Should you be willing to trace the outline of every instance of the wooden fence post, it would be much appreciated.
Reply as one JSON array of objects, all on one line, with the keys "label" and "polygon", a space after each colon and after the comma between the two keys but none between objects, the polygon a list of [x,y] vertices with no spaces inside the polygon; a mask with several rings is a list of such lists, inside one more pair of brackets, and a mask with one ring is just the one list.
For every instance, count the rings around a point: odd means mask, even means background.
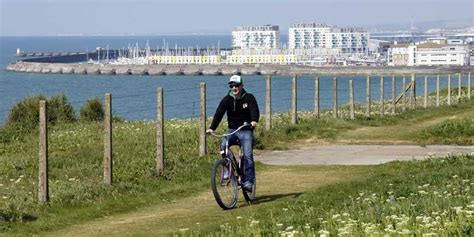
[{"label": "wooden fence post", "polygon": [[292,77],[292,86],[291,105],[291,124],[293,125],[297,123],[297,77],[298,76],[294,75]]},{"label": "wooden fence post", "polygon": [[316,77],[315,81],[314,82],[314,91],[315,89],[314,94],[314,112],[316,116],[316,118],[320,118],[320,101],[319,84],[319,77]]},{"label": "wooden fence post", "polygon": [[48,170],[48,143],[47,110],[47,103],[44,99],[39,102],[39,171],[38,176],[39,180],[38,185],[38,198],[39,202],[44,203],[49,202],[49,190],[48,175],[49,177]]},{"label": "wooden fence post", "polygon": [[371,110],[370,105],[371,107],[371,103],[370,86],[370,77],[368,74],[366,81],[366,101],[367,105],[366,110],[366,116],[369,117],[370,117]]},{"label": "wooden fence post", "polygon": [[205,82],[201,82],[200,87],[200,130],[199,135],[200,133],[200,139],[199,156],[202,157],[206,155],[206,149],[207,145],[206,136],[206,86]]},{"label": "wooden fence post", "polygon": [[333,79],[333,117],[336,118],[338,117],[338,96],[337,79],[335,76]]},{"label": "wooden fence post", "polygon": [[436,86],[436,107],[439,107],[440,103],[440,77],[441,76],[437,75]]},{"label": "wooden fence post", "polygon": [[416,109],[416,76],[417,75],[413,74],[411,76],[411,107],[412,109]]},{"label": "wooden fence post", "polygon": [[265,130],[267,131],[271,130],[272,124],[272,117],[271,119],[272,114],[271,95],[271,76],[268,76],[266,79],[266,99],[265,126]]},{"label": "wooden fence post", "polygon": [[107,185],[112,185],[113,177],[113,173],[112,140],[112,96],[109,92],[105,94],[104,127],[104,159],[103,163],[104,167],[104,183]]},{"label": "wooden fence post", "polygon": [[350,118],[353,120],[355,118],[354,97],[354,91],[353,82],[351,79],[349,82],[349,95],[350,111]]},{"label": "wooden fence post", "polygon": [[156,155],[156,162],[155,160],[156,166],[156,172],[157,176],[159,176],[163,174],[164,170],[164,113],[163,88],[159,87],[157,89],[157,101],[156,124],[156,142],[157,146]]},{"label": "wooden fence post", "polygon": [[382,75],[380,79],[380,117],[383,117],[384,115],[384,76]]},{"label": "wooden fence post", "polygon": [[469,72],[468,75],[468,99],[471,99],[471,72]]},{"label": "wooden fence post", "polygon": [[424,108],[427,108],[428,100],[428,81],[427,76],[424,76]]},{"label": "wooden fence post", "polygon": [[458,103],[461,97],[461,93],[462,87],[461,89],[462,85],[462,77],[461,79],[462,74],[460,72],[458,75]]},{"label": "wooden fence post", "polygon": [[392,77],[392,112],[391,110],[392,115],[396,114],[396,79],[394,74]]},{"label": "wooden fence post", "polygon": [[447,94],[448,92],[447,97],[448,97],[447,100],[447,104],[450,105],[451,105],[451,76],[452,75],[448,74],[448,90]]},{"label": "wooden fence post", "polygon": [[405,74],[402,79],[402,95],[403,93],[402,98],[402,112],[405,112],[406,110],[406,79]]}]

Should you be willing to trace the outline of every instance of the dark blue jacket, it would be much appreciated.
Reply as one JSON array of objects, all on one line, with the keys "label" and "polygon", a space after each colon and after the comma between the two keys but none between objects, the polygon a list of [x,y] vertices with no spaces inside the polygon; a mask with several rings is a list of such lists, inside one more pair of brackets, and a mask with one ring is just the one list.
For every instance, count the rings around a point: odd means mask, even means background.
[{"label": "dark blue jacket", "polygon": [[246,122],[250,124],[251,121],[255,121],[258,122],[260,117],[258,105],[254,96],[242,89],[242,93],[239,98],[235,98],[231,91],[222,99],[217,108],[211,124],[210,129],[215,130],[218,126],[222,119],[225,113],[227,113],[228,128],[235,129],[242,125]]}]

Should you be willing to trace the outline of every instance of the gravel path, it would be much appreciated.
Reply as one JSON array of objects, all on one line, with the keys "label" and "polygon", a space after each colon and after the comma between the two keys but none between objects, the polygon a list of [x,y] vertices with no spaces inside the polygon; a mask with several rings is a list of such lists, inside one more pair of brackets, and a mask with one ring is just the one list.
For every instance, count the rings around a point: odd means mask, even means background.
[{"label": "gravel path", "polygon": [[414,145],[318,145],[320,146],[307,147],[293,150],[275,151],[269,152],[255,157],[255,160],[266,164],[279,165],[371,165],[380,164],[392,161],[398,160],[402,161],[416,159],[425,159],[431,156],[438,157],[443,157],[449,154],[474,154],[474,146],[461,146],[433,145],[422,147]]}]

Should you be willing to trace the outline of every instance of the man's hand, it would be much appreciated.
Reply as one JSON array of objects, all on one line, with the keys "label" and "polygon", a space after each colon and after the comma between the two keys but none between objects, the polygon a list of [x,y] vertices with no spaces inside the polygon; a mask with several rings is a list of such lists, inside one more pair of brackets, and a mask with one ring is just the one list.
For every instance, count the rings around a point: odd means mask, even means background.
[{"label": "man's hand", "polygon": [[256,121],[252,121],[251,124],[252,128],[255,128],[257,126],[257,122]]},{"label": "man's hand", "polygon": [[214,130],[210,129],[207,129],[206,132],[206,134],[210,134],[214,133]]}]

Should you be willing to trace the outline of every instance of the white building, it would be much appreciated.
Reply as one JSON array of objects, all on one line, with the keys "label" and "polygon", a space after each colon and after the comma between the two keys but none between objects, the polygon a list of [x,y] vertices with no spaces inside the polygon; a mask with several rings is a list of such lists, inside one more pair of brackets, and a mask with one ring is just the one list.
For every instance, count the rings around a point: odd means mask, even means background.
[{"label": "white building", "polygon": [[232,33],[232,47],[235,49],[273,49],[280,48],[280,37],[279,26],[273,25],[265,25],[263,26],[241,26],[236,28]]},{"label": "white building", "polygon": [[368,49],[368,42],[371,35],[359,28],[344,28],[334,27],[316,23],[298,23],[292,25],[289,29],[289,39],[288,43],[290,49],[313,48],[339,49],[344,53],[367,53]]},{"label": "white building", "polygon": [[457,44],[455,45],[451,45],[433,44],[427,43],[423,44],[417,45],[416,58],[416,65],[419,66],[452,65],[461,66],[469,65],[469,47],[466,45],[461,45]]},{"label": "white building", "polygon": [[448,66],[452,65],[461,66],[469,65],[469,49],[468,45],[453,44],[455,45],[434,43],[432,41],[428,43],[412,44],[397,44],[390,47],[388,51],[388,66],[439,66],[443,65]]}]

